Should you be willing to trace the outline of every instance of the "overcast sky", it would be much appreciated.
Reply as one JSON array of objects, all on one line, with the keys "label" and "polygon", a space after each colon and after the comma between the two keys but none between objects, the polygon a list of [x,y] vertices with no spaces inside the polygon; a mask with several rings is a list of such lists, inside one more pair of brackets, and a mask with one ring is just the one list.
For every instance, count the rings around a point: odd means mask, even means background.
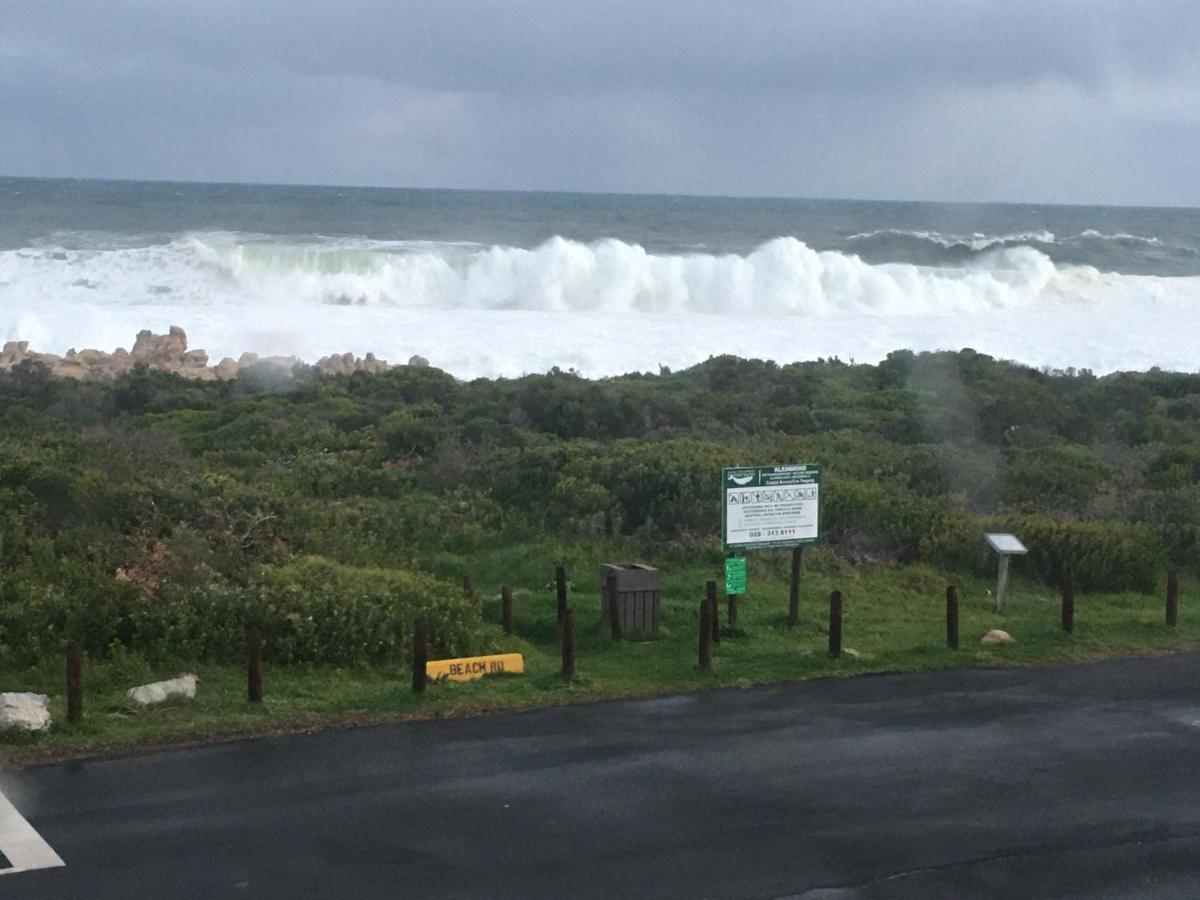
[{"label": "overcast sky", "polygon": [[1200,205],[1200,3],[1190,0],[455,0],[0,0],[0,174],[21,175],[759,195]]}]

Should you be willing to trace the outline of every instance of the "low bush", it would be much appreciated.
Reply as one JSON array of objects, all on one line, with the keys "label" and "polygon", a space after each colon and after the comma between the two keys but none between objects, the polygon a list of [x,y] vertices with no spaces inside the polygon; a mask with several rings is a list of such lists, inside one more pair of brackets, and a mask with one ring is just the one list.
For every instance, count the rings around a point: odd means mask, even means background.
[{"label": "low bush", "polygon": [[96,568],[64,561],[52,583],[18,574],[4,578],[0,592],[0,651],[5,661],[28,666],[48,654],[60,652],[67,638],[78,637],[91,657],[105,658],[118,647],[152,660],[186,662],[240,660],[247,627],[260,627],[266,637],[265,656],[274,662],[349,664],[409,660],[412,621],[423,616],[430,621],[431,653],[457,656],[481,648],[480,612],[450,585],[425,574],[396,570],[353,568],[318,558],[304,558],[285,565],[263,567],[249,587],[236,586],[208,577],[197,583],[167,585],[148,593],[135,583],[114,580]]}]

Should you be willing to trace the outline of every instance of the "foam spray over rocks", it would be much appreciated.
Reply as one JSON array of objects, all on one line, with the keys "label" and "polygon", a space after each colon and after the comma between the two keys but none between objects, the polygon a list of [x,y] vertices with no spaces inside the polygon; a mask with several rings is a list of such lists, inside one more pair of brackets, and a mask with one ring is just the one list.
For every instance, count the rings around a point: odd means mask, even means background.
[{"label": "foam spray over rocks", "polygon": [[[237,361],[228,356],[210,367],[207,352],[201,349],[188,350],[186,331],[178,326],[171,326],[167,334],[157,335],[148,330],[139,331],[131,351],[120,347],[111,353],[94,349],[70,350],[64,355],[31,351],[27,341],[9,341],[0,352],[0,371],[9,371],[24,363],[44,366],[52,376],[92,381],[111,380],[140,366],[150,370],[167,372],[202,381],[235,379],[244,368],[265,366],[287,371],[303,362],[292,356],[260,356],[254,353],[244,353]],[[360,358],[351,353],[327,355],[316,362],[314,368],[325,374],[379,373],[394,367],[386,361],[379,359],[371,352]],[[427,366],[429,361],[415,355],[408,363],[412,366]]]}]

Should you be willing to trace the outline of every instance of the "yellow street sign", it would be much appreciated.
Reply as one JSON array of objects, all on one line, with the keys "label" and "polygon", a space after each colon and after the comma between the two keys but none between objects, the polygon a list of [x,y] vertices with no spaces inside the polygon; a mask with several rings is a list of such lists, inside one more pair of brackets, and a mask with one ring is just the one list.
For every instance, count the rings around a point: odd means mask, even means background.
[{"label": "yellow street sign", "polygon": [[513,653],[464,658],[428,661],[426,665],[427,677],[434,679],[444,678],[454,681],[465,681],[477,679],[486,675],[499,674],[523,674],[524,669],[523,655]]}]

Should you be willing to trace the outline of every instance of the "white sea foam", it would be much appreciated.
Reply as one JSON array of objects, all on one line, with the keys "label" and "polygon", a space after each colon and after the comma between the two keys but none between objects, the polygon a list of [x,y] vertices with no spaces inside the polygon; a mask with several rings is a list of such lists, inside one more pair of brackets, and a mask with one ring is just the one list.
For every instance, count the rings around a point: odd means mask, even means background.
[{"label": "white sea foam", "polygon": [[1077,239],[1088,239],[1104,241],[1136,243],[1159,246],[1163,243],[1158,237],[1149,237],[1122,232],[1114,233],[1104,233],[1094,229],[1088,229],[1079,234]]},{"label": "white sea foam", "polygon": [[864,241],[882,237],[910,238],[936,244],[947,249],[962,247],[978,252],[994,247],[1034,243],[1047,244],[1054,244],[1057,240],[1054,233],[1046,230],[1024,231],[1001,235],[989,235],[977,232],[970,235],[945,234],[933,231],[894,229],[881,229],[851,235],[846,238],[847,242]]},{"label": "white sea foam", "polygon": [[584,244],[556,238],[533,249],[455,243],[334,240],[290,244],[246,235],[207,233],[152,246],[78,250],[44,246],[0,253],[0,338],[29,340],[38,349],[61,353],[71,347],[128,347],[136,330],[179,324],[214,357],[242,353],[294,354],[310,361],[332,352],[369,352],[397,361],[418,353],[461,377],[511,375],[558,366],[591,375],[689,365],[719,352],[789,361],[828,355],[873,362],[894,348],[937,349],[966,346],[1039,365],[1088,367],[1101,371],[1157,365],[1194,371],[1200,364],[1190,340],[1200,329],[1200,279],[1113,275],[1082,267],[1057,267],[1045,254],[1028,247],[995,247],[957,268],[867,263],[853,255],[815,251],[791,237],[770,241],[747,255],[661,255],[615,240]]}]

